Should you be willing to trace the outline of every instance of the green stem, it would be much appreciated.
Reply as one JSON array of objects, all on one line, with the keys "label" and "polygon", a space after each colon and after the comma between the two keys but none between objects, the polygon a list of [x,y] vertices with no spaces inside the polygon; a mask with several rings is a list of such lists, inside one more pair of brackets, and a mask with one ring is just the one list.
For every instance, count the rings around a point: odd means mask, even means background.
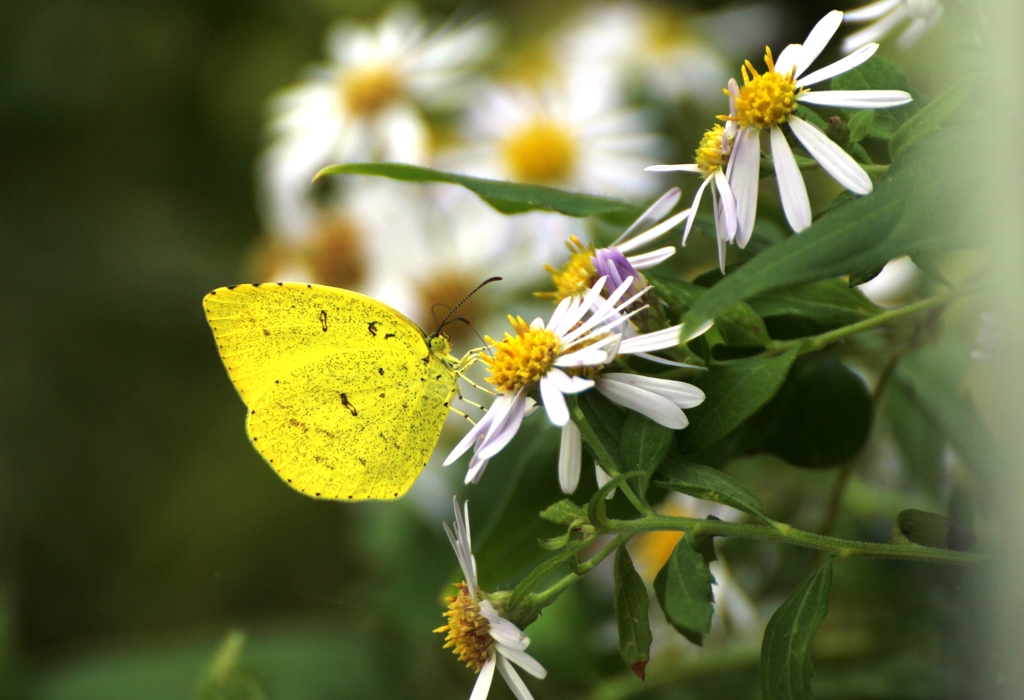
[{"label": "green stem", "polygon": [[887,164],[871,164],[859,163],[860,167],[868,173],[870,174],[885,175],[891,166]]},{"label": "green stem", "polygon": [[791,340],[768,342],[767,349],[773,353],[781,353],[795,347],[799,348],[801,354],[818,350],[846,337],[881,326],[897,319],[928,309],[948,304],[970,290],[961,289],[946,292],[911,304],[884,312],[865,320],[836,329],[819,335]]},{"label": "green stem", "polygon": [[983,556],[975,553],[947,550],[917,545],[874,543],[849,540],[802,531],[782,523],[770,526],[659,515],[654,515],[634,520],[608,520],[608,528],[622,536],[628,537],[645,532],[656,531],[685,531],[697,536],[711,536],[734,537],[791,544],[830,553],[839,559],[862,557],[896,559],[959,565],[973,564],[981,561]]},{"label": "green stem", "polygon": [[[582,437],[596,460],[607,473],[613,477],[617,476],[621,473],[617,459],[606,450],[602,442],[594,432],[582,410],[576,401],[571,401],[569,406],[572,419],[580,429]],[[619,485],[622,492],[633,505],[641,514],[648,515],[653,513],[653,509],[646,502],[639,498],[627,482],[623,481]]]},{"label": "green stem", "polygon": [[611,540],[588,560],[578,565],[575,571],[567,575],[547,589],[530,595],[523,606],[533,606],[537,611],[553,603],[562,592],[574,584],[616,550],[616,549],[628,539],[620,535]]}]

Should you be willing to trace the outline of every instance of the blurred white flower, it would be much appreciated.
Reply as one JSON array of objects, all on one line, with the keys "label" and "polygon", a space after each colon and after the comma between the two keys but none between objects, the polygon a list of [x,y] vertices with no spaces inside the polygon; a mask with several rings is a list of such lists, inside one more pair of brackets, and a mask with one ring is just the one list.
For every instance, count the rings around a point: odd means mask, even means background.
[{"label": "blurred white flower", "polygon": [[736,199],[738,222],[736,241],[742,248],[749,241],[755,220],[760,169],[760,132],[769,130],[771,150],[784,213],[794,231],[799,232],[811,226],[812,214],[805,184],[782,125],[787,124],[799,143],[823,169],[844,187],[858,194],[868,194],[874,189],[870,177],[856,161],[820,129],[795,115],[799,103],[843,108],[877,109],[904,105],[913,99],[907,92],[896,90],[835,90],[813,91],[809,87],[844,73],[867,61],[878,48],[878,44],[869,44],[843,59],[810,73],[805,72],[822,52],[842,23],[843,12],[832,11],[816,24],[803,44],[792,44],[786,47],[774,62],[770,49],[765,52],[767,71],[759,74],[748,60],[742,68],[744,86],[730,85],[730,94],[735,101],[736,115],[728,118],[739,126],[729,159],[729,181]]},{"label": "blurred white flower", "polygon": [[644,164],[660,150],[661,144],[646,113],[625,106],[614,83],[600,65],[562,72],[535,89],[522,85],[492,85],[470,105],[464,131],[466,146],[449,155],[446,160],[463,172],[484,177],[545,185],[615,196],[642,196],[650,194],[657,184],[643,174]]},{"label": "blurred white flower", "polygon": [[897,45],[904,50],[908,50],[932,27],[938,22],[943,13],[943,7],[939,0],[876,0],[878,1],[845,12],[844,21],[851,23],[869,23],[865,27],[850,35],[843,41],[842,48],[843,53],[850,53],[868,44],[880,40],[906,22],[906,27],[897,40]]},{"label": "blurred white flower", "polygon": [[558,35],[557,40],[565,42],[569,60],[586,64],[602,64],[624,84],[636,79],[646,85],[654,95],[666,100],[674,101],[689,97],[704,100],[716,98],[720,95],[719,87],[728,75],[722,55],[701,37],[701,29],[694,24],[692,18],[671,8],[621,2],[607,5],[587,6],[582,17],[563,35]]},{"label": "blurred white flower", "polygon": [[452,529],[445,523],[444,528],[455,552],[464,576],[464,582],[456,585],[460,594],[448,598],[447,624],[434,630],[435,633],[446,633],[445,648],[449,648],[478,675],[470,700],[484,700],[489,692],[495,669],[501,673],[518,700],[534,700],[532,695],[512,664],[515,664],[536,678],[543,679],[548,674],[544,667],[525,651],[531,641],[515,624],[504,618],[490,601],[483,597],[479,591],[476,564],[472,551],[467,501],[462,512],[457,501],[453,498],[455,517]]},{"label": "blurred white flower", "polygon": [[314,70],[306,81],[285,90],[274,99],[270,130],[272,139],[261,164],[261,176],[271,227],[287,228],[308,215],[310,182],[314,174],[331,162],[382,160],[422,163],[427,159],[431,138],[422,108],[458,106],[472,93],[471,70],[491,52],[494,34],[488,25],[476,22],[458,26],[444,26],[432,31],[416,9],[401,4],[388,11],[373,28],[344,22],[329,33],[327,47],[331,62]]},{"label": "blurred white flower", "polygon": [[971,353],[971,358],[978,361],[986,361],[990,360],[1000,345],[1003,333],[1000,327],[1001,316],[995,312],[988,311],[980,313],[980,322],[975,342],[975,346]]}]

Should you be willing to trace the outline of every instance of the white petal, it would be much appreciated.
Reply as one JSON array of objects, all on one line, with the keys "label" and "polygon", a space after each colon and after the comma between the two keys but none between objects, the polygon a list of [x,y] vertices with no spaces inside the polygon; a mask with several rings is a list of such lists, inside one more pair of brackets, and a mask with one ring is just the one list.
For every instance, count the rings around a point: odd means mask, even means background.
[{"label": "white petal", "polygon": [[499,653],[496,655],[498,668],[510,689],[517,700],[535,700],[529,691],[522,679],[504,656]]},{"label": "white petal", "polygon": [[794,70],[798,63],[803,50],[803,44],[788,44],[774,61],[776,71],[783,75],[787,75]]},{"label": "white petal", "polygon": [[[730,241],[735,239],[738,224],[736,206],[736,201],[728,181],[721,169],[715,172],[715,186],[721,199],[720,204],[724,221],[724,231],[719,231],[716,224],[716,233],[720,239]],[[723,239],[722,233],[726,234]]]},{"label": "white petal", "polygon": [[558,472],[560,487],[565,494],[572,494],[576,490],[579,481],[581,466],[581,455],[582,447],[580,430],[571,419],[562,428],[560,446]]},{"label": "white petal", "polygon": [[479,459],[488,460],[500,452],[513,438],[521,425],[525,413],[526,403],[524,391],[520,389],[516,394],[517,399],[503,422],[497,424],[483,436],[475,451],[476,455]]},{"label": "white petal", "polygon": [[563,395],[549,378],[546,376],[540,380],[540,387],[541,399],[549,419],[555,426],[564,426],[569,420],[569,414],[567,404]]},{"label": "white petal", "polygon": [[549,328],[553,329],[558,327],[561,323],[564,317],[569,310],[573,302],[573,297],[566,297],[559,302],[548,323]]},{"label": "white petal", "polygon": [[913,47],[913,46],[930,27],[935,22],[922,18],[915,18],[897,40],[897,46],[902,50],[906,51]]},{"label": "white petal", "polygon": [[585,377],[573,376],[567,374],[558,369],[550,369],[545,377],[550,381],[564,394],[577,394],[592,388],[594,384],[594,380]]},{"label": "white petal", "polygon": [[820,55],[839,28],[843,20],[843,12],[834,10],[824,16],[811,31],[803,43],[803,49],[800,53],[796,68],[796,76],[799,77]]},{"label": "white petal", "polygon": [[720,238],[718,240],[718,253],[720,270],[723,275],[726,274],[727,240]]},{"label": "white petal", "polygon": [[509,649],[524,650],[530,645],[530,639],[513,623],[500,615],[489,600],[482,600],[479,605],[480,614],[487,619],[489,625],[488,634],[498,643]]},{"label": "white petal", "polygon": [[913,98],[908,92],[897,90],[853,90],[847,91],[837,90],[831,91],[811,91],[798,96],[797,101],[802,103],[843,108],[883,109],[900,106],[911,102]]},{"label": "white petal", "polygon": [[610,400],[618,404],[642,414],[659,424],[674,430],[685,428],[689,423],[682,410],[669,400],[652,392],[624,383],[602,377],[597,380],[597,390]]},{"label": "white petal", "polygon": [[877,21],[851,34],[844,39],[841,49],[843,53],[848,53],[869,43],[879,40],[907,17],[906,6],[902,3],[891,12]]},{"label": "white petal", "polygon": [[464,479],[465,484],[477,483],[482,476],[489,462],[487,459],[482,459],[475,453],[474,453],[468,466],[466,475]]},{"label": "white petal", "polygon": [[706,398],[704,392],[694,385],[679,381],[628,373],[604,373],[602,378],[627,384],[656,393],[670,400],[680,408],[693,408],[701,404]]},{"label": "white petal", "polygon": [[674,215],[668,219],[646,231],[624,245],[617,246],[618,250],[623,253],[627,253],[655,240],[677,226],[690,215],[692,209],[686,209]]},{"label": "white petal", "polygon": [[681,369],[689,369],[694,370],[707,371],[707,368],[697,365],[692,365],[669,360],[652,354],[640,352],[641,353],[634,353],[636,357],[642,358],[650,362]]},{"label": "white petal", "polygon": [[681,325],[676,325],[668,328],[623,339],[619,348],[619,354],[628,354],[640,352],[648,352],[678,346],[680,342],[680,335]]},{"label": "white petal", "polygon": [[844,21],[853,23],[866,21],[880,17],[905,0],[879,0],[852,10],[845,11],[844,16]]},{"label": "white petal", "polygon": [[817,127],[796,117],[791,117],[789,123],[796,137],[823,169],[847,189],[859,194],[868,194],[874,189],[870,178],[860,165],[836,143],[832,141]]},{"label": "white petal", "polygon": [[681,245],[685,246],[689,234],[694,222],[702,196],[705,190],[711,182],[710,178],[703,180],[695,195],[693,202],[689,210],[693,215],[689,217],[683,235]]},{"label": "white petal", "polygon": [[449,466],[465,453],[476,441],[479,436],[489,429],[494,421],[502,419],[512,407],[511,396],[503,394],[498,394],[488,411],[467,433],[453,449],[443,463],[443,466]]},{"label": "white petal", "polygon": [[636,270],[642,270],[652,268],[671,257],[675,254],[676,250],[674,246],[667,246],[650,252],[627,257],[627,259]]},{"label": "white petal", "polygon": [[626,252],[629,245],[631,250],[639,245],[632,241],[625,245],[618,245],[636,230],[660,221],[678,202],[682,192],[677,186],[666,192],[635,220],[633,224],[620,235],[611,245],[618,247],[620,251]]},{"label": "white petal", "polygon": [[[611,480],[611,476],[606,472],[595,462],[595,476],[598,488],[601,488]],[[614,495],[617,489],[613,487],[606,496],[606,499],[609,500],[614,497]]]},{"label": "white petal", "polygon": [[798,82],[799,87],[805,87],[819,83],[846,72],[867,61],[878,49],[878,43],[872,43],[864,46],[842,59],[802,77]]},{"label": "white petal", "polygon": [[746,128],[740,130],[736,138],[727,173],[730,185],[736,200],[737,214],[737,225],[736,242],[742,249],[748,243],[752,234],[756,214],[761,152],[759,142],[759,133],[756,129]]},{"label": "white petal", "polygon": [[633,282],[633,277],[627,277],[593,312],[591,316],[578,327],[561,335],[563,343],[569,344],[603,322],[616,313],[615,307],[620,298],[629,290]]},{"label": "white petal", "polygon": [[580,321],[597,303],[604,288],[607,278],[600,277],[582,300],[574,300],[573,303],[556,325],[549,323],[548,328],[561,338]]},{"label": "white petal", "polygon": [[783,209],[787,219],[794,231],[798,233],[809,227],[812,222],[812,216],[809,199],[803,178],[791,149],[781,128],[776,126],[771,129],[770,136],[772,153]]},{"label": "white petal", "polygon": [[555,366],[567,368],[589,366],[596,366],[605,364],[611,360],[614,355],[609,350],[588,346],[579,351],[567,354],[562,356],[555,361]]},{"label": "white petal", "polygon": [[[542,679],[546,677],[547,672],[541,664],[524,652],[519,652],[507,653],[502,649],[502,655],[509,661],[519,666],[528,673],[537,678]],[[501,667],[501,663],[499,659],[499,670]],[[510,666],[508,670],[515,671]]]},{"label": "white petal", "polygon": [[677,171],[698,173],[700,172],[699,167],[695,164],[675,164],[673,165],[657,165],[646,167],[644,171],[653,172],[677,172]]},{"label": "white petal", "polygon": [[497,655],[492,655],[483,665],[479,673],[471,695],[469,700],[486,700],[493,678],[494,673],[497,663]]}]

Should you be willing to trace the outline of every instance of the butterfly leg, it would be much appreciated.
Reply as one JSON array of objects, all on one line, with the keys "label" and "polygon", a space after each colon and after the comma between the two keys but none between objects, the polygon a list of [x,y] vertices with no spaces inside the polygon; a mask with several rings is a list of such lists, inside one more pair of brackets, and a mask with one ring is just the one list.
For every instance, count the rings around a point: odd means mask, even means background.
[{"label": "butterfly leg", "polygon": [[476,422],[466,413],[454,407],[449,405],[449,410],[462,417],[466,419],[470,424],[475,426]]}]

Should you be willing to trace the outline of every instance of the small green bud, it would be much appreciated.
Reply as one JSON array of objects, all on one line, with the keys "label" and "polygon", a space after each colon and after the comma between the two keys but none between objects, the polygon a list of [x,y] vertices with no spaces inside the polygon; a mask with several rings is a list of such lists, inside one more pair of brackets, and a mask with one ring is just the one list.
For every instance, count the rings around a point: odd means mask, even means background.
[{"label": "small green bud", "polygon": [[850,138],[850,130],[849,126],[843,118],[837,115],[829,119],[826,130],[826,135],[833,141],[844,148],[849,144]]}]

